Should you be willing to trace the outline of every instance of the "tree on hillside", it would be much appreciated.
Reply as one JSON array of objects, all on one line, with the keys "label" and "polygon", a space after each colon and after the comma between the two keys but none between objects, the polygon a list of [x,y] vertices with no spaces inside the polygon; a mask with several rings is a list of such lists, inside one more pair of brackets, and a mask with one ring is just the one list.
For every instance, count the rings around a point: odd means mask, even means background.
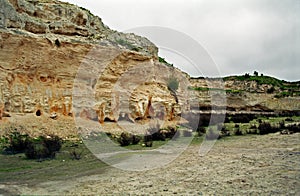
[{"label": "tree on hillside", "polygon": [[258,76],[258,72],[256,71],[254,71],[254,76]]}]

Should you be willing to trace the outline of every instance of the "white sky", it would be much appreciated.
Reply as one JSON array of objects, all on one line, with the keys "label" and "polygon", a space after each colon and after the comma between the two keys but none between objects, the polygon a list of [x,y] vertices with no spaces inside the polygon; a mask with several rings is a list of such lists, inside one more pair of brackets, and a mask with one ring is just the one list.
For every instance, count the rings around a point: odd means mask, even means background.
[{"label": "white sky", "polygon": [[[266,75],[271,75],[286,80],[300,80],[300,41],[299,39],[300,33],[299,29],[300,25],[300,0],[150,0],[99,0],[95,1],[87,0],[63,0],[89,9],[94,14],[100,17],[104,23],[112,29],[119,31],[126,31],[134,28],[146,26],[153,26],[168,27],[183,33],[194,39],[206,49],[218,66],[220,73],[216,73],[215,69],[206,68],[204,72],[204,76],[223,76],[237,74],[251,73],[255,70]],[[162,50],[159,55],[165,58],[176,66],[181,67],[191,75],[195,76],[200,74],[194,72],[190,65],[182,65],[185,61],[173,55],[166,51]]]}]

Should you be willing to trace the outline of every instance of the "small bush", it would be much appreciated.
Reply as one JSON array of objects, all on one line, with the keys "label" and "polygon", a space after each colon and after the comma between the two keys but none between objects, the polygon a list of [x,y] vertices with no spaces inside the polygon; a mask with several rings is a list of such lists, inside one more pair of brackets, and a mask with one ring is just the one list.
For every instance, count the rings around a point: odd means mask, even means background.
[{"label": "small bush", "polygon": [[135,135],[133,135],[132,138],[132,144],[135,145],[139,143],[141,139],[139,136]]},{"label": "small bush", "polygon": [[296,133],[300,132],[300,124],[291,124],[293,125],[288,125],[286,128],[292,133]]},{"label": "small bush", "polygon": [[243,135],[242,131],[239,129],[239,128],[235,130],[234,134],[237,135]]},{"label": "small bush", "polygon": [[127,132],[122,132],[119,139],[118,138],[118,142],[119,142],[121,146],[127,146],[131,144],[133,139],[132,136],[133,135]]},{"label": "small bush", "polygon": [[152,147],[153,141],[152,135],[147,134],[145,135],[144,136],[143,141],[145,146],[148,147]]},{"label": "small bush", "polygon": [[27,146],[25,150],[25,156],[29,159],[38,159],[55,158],[56,152],[57,152],[61,149],[62,143],[61,139],[57,136],[52,136],[48,137],[40,136],[39,138],[35,139],[31,139]]},{"label": "small bush", "polygon": [[165,137],[170,139],[179,137],[180,133],[177,129],[177,127],[173,126],[169,126],[167,129],[167,131]]},{"label": "small bush", "polygon": [[37,142],[31,142],[27,147],[25,152],[25,156],[29,159],[41,159],[50,158],[54,158],[55,154],[50,152],[43,143]]},{"label": "small bush", "polygon": [[2,137],[2,142],[6,143],[5,144],[4,151],[5,154],[10,154],[25,153],[25,156],[30,159],[36,159],[53,158],[55,157],[55,153],[59,151],[61,149],[62,143],[61,139],[57,136],[46,136],[48,137],[40,136],[41,137],[35,139],[28,136],[30,135],[26,134],[22,134],[22,132],[26,132],[25,128],[21,126],[14,126],[16,125],[5,128],[5,136]]},{"label": "small bush", "polygon": [[143,143],[146,145],[144,146],[151,147],[154,140],[155,141],[164,141],[167,139],[174,139],[178,138],[180,134],[176,127],[171,127],[171,126],[166,129],[162,129],[158,128],[160,127],[158,123],[155,127],[150,127],[147,131],[143,138]]},{"label": "small bush", "polygon": [[220,137],[223,137],[230,136],[230,131],[228,130],[224,127],[223,126],[220,132]]},{"label": "small bush", "polygon": [[135,145],[139,143],[141,139],[141,137],[127,132],[122,132],[120,136],[120,137],[117,138],[118,143],[122,146]]},{"label": "small bush", "polygon": [[7,143],[7,145],[4,150],[5,153],[12,154],[23,153],[28,145],[29,143],[29,136],[26,134],[22,134],[18,132],[13,132],[8,135],[9,136],[3,137],[6,139],[4,139]]},{"label": "small bush", "polygon": [[280,131],[281,130],[277,127],[273,126],[272,127],[270,123],[266,122],[262,122],[261,124],[260,122],[258,129],[259,129],[259,133],[262,135],[266,134],[273,133]]},{"label": "small bush", "polygon": [[240,125],[239,124],[235,124],[234,128],[235,126],[234,135],[243,135],[242,131],[240,129]]}]

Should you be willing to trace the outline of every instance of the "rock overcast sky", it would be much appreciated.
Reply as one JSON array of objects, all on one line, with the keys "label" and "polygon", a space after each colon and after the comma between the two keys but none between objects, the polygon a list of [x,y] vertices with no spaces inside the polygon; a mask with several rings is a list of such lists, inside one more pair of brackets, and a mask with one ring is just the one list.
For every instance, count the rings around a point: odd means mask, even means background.
[{"label": "rock overcast sky", "polygon": [[[88,9],[94,14],[99,16],[106,25],[115,30],[120,31],[127,31],[134,28],[146,26],[157,26],[170,28],[186,34],[195,40],[205,48],[211,56],[219,68],[219,73],[216,73],[214,69],[205,68],[203,72],[204,76],[214,77],[248,73],[253,74],[254,70],[271,76],[290,81],[300,80],[300,33],[299,29],[300,23],[300,0],[186,0],[101,0],[97,1],[75,0],[63,0]],[[159,55],[166,58],[170,62],[179,67],[193,76],[198,76],[188,64],[182,65],[176,56],[166,51],[161,51]]]}]

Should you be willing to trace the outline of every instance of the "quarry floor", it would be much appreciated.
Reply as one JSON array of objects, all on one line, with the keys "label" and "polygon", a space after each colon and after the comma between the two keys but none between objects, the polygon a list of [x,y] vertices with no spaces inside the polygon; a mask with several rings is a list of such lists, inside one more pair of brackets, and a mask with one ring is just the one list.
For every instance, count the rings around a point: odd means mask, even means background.
[{"label": "quarry floor", "polygon": [[[169,164],[161,168],[145,171],[125,171],[107,165],[99,167],[99,171],[85,172],[79,172],[75,177],[66,175],[58,180],[49,180],[45,179],[39,182],[34,181],[34,179],[23,182],[18,180],[18,175],[14,176],[15,179],[8,182],[0,182],[0,194],[45,195],[158,195],[249,195],[300,195],[300,133],[288,135],[273,134],[259,135],[233,136],[218,140],[208,154],[200,157],[198,153],[201,143],[193,143],[188,147],[186,151]],[[90,163],[81,160],[80,164],[84,165]],[[51,175],[47,169],[48,174],[44,177]],[[23,175],[21,171],[19,175]]]}]

